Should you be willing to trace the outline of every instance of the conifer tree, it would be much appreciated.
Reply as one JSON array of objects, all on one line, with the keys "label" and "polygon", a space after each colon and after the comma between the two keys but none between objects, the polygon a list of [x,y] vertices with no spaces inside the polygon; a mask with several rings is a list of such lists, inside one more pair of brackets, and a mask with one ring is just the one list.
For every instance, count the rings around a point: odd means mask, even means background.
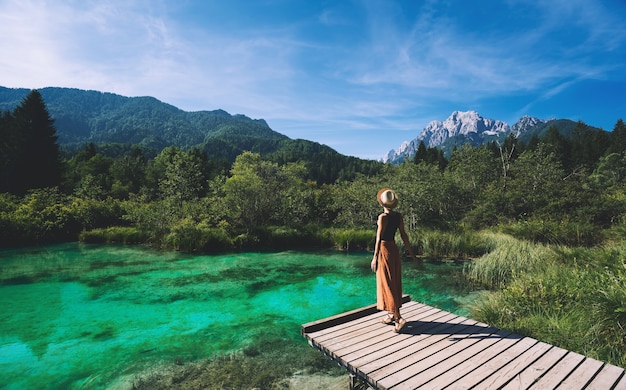
[{"label": "conifer tree", "polygon": [[11,112],[7,111],[0,114],[0,192],[8,192],[13,174],[15,164],[16,152],[16,144],[15,135],[13,131],[13,117]]},{"label": "conifer tree", "polygon": [[421,140],[416,151],[416,153],[414,157],[414,163],[417,164],[426,161],[427,155],[427,149],[425,144],[423,140]]},{"label": "conifer tree", "polygon": [[623,153],[626,149],[626,126],[624,123],[623,119],[620,118],[616,123],[610,137],[611,139],[611,145],[608,150],[606,154],[615,153]]},{"label": "conifer tree", "polygon": [[14,121],[11,130],[16,135],[17,143],[14,149],[18,157],[15,163],[14,169],[10,176],[12,177],[9,187],[10,192],[20,194],[30,189],[56,186],[60,184],[61,178],[61,164],[59,147],[57,141],[56,129],[40,93],[33,89],[13,112]]}]

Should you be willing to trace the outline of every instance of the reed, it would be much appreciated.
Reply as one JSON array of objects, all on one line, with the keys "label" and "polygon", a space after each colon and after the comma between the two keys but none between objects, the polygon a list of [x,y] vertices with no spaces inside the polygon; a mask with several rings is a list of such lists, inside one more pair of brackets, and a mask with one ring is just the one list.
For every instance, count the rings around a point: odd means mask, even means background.
[{"label": "reed", "polygon": [[227,233],[221,228],[214,228],[203,222],[198,223],[189,218],[184,218],[174,225],[171,230],[163,239],[162,246],[166,248],[170,248],[189,252],[198,250],[207,251],[219,251],[233,248],[233,242]]},{"label": "reed", "polygon": [[494,244],[491,239],[490,235],[478,232],[461,230],[457,231],[450,231],[428,230],[427,229],[414,231],[409,233],[410,242],[413,247],[419,254],[429,258],[444,258],[467,259],[479,257],[493,249]]},{"label": "reed", "polygon": [[520,239],[547,244],[574,246],[583,246],[590,247],[601,243],[605,240],[605,235],[599,227],[588,222],[576,221],[554,221],[539,219],[533,219],[529,220],[525,220],[501,226],[502,231],[515,237]]},{"label": "reed", "polygon": [[332,228],[323,230],[321,236],[322,236],[321,241],[325,241],[331,243],[337,249],[347,251],[361,251],[368,250],[372,251],[374,249],[375,241],[375,231],[370,229],[351,229]]},{"label": "reed", "polygon": [[502,288],[515,278],[526,273],[540,272],[543,267],[554,261],[554,254],[551,248],[544,245],[520,240],[501,233],[484,233],[486,246],[493,249],[478,259],[470,263],[464,271],[467,278],[473,282],[490,289]]},{"label": "reed", "polygon": [[79,241],[87,243],[112,243],[131,244],[144,243],[146,240],[146,236],[139,230],[133,227],[129,227],[111,226],[113,227],[102,228],[98,228],[86,231],[82,231],[79,235]]},{"label": "reed", "polygon": [[[477,261],[466,271],[467,275],[480,280],[496,290],[483,296],[472,310],[471,316],[481,321],[620,366],[626,367],[626,280],[623,260],[626,256],[626,249],[624,245],[590,248],[549,247],[502,237],[503,245]],[[510,253],[514,249],[526,252],[525,259]],[[518,267],[524,259],[523,267]],[[503,264],[503,258],[509,265]]]}]

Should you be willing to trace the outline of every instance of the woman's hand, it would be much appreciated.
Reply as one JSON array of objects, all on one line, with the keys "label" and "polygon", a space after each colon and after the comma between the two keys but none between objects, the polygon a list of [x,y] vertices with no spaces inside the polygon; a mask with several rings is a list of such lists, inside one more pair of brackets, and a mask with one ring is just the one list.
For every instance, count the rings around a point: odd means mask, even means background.
[{"label": "woman's hand", "polygon": [[375,255],[372,260],[371,263],[371,268],[372,272],[376,272],[377,270],[377,256]]}]

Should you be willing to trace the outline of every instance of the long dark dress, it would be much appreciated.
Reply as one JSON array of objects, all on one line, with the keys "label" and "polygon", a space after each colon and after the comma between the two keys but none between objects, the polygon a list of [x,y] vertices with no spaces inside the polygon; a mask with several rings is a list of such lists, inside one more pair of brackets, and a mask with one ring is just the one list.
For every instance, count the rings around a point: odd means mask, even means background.
[{"label": "long dark dress", "polygon": [[400,214],[392,212],[383,217],[388,219],[386,226],[381,238],[378,259],[378,264],[376,272],[377,296],[377,309],[392,312],[402,307],[402,288],[401,265],[401,259],[399,250],[394,240],[394,237],[401,220]]}]

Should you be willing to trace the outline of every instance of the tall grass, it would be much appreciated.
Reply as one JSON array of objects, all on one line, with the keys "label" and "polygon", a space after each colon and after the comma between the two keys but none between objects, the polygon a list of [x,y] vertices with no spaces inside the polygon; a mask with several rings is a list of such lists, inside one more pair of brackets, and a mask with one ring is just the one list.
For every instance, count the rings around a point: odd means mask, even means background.
[{"label": "tall grass", "polygon": [[82,231],[79,235],[79,241],[87,243],[110,243],[133,244],[142,243],[146,241],[146,236],[137,229],[133,227],[125,227],[113,226],[106,228],[97,228],[95,229]]},{"label": "tall grass", "polygon": [[523,241],[501,234],[495,236],[500,243],[493,251],[472,263],[465,271],[466,277],[491,289],[492,293],[484,295],[472,310],[471,317],[495,326],[535,338],[545,342],[626,368],[626,274],[624,267],[626,248],[623,244],[609,247],[581,248],[555,247]]},{"label": "tall grass", "polygon": [[418,253],[429,258],[445,258],[466,259],[479,257],[492,250],[495,246],[490,235],[479,232],[469,231],[450,231],[428,230],[425,229],[409,233],[409,236],[412,246],[417,249]]},{"label": "tall grass", "polygon": [[361,251],[366,250],[373,251],[376,237],[376,232],[372,229],[352,229],[330,228],[322,231],[320,241],[332,244],[336,249],[348,251]]},{"label": "tall grass", "polygon": [[465,270],[466,277],[473,282],[490,289],[503,288],[516,277],[529,273],[540,273],[544,267],[554,261],[555,255],[552,249],[546,246],[516,239],[510,236],[499,233],[484,233],[493,250],[473,262]]},{"label": "tall grass", "polygon": [[501,226],[502,231],[517,238],[546,244],[590,247],[602,243],[605,237],[603,231],[597,226],[589,222],[573,221],[554,221],[539,219],[532,219],[530,220],[525,220]]}]

